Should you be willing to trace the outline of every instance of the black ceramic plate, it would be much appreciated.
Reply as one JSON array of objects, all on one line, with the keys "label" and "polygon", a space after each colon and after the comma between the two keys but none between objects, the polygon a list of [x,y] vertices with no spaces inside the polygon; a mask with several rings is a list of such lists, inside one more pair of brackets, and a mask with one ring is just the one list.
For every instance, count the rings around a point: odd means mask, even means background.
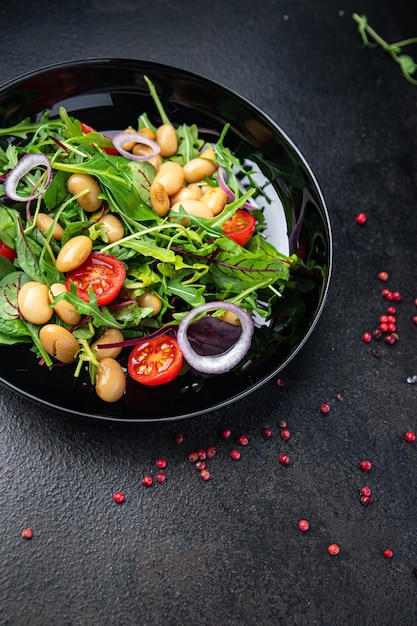
[{"label": "black ceramic plate", "polygon": [[60,106],[65,106],[69,113],[103,132],[119,130],[135,123],[139,114],[147,110],[155,124],[160,123],[143,76],[148,75],[155,85],[172,122],[197,124],[206,140],[215,140],[226,123],[231,123],[226,143],[237,155],[258,169],[272,201],[266,210],[268,239],[285,254],[297,250],[310,268],[298,272],[294,283],[277,306],[272,321],[256,330],[250,361],[236,371],[213,378],[196,377],[189,373],[159,388],[146,388],[128,379],[126,396],[115,404],[102,403],[91,387],[74,378],[72,368],[62,367],[50,371],[38,365],[36,358],[27,345],[0,347],[0,381],[11,389],[52,409],[80,416],[118,421],[141,422],[171,420],[196,416],[227,405],[247,395],[278,374],[302,347],[313,330],[324,306],[331,270],[332,247],[329,217],[321,191],[309,166],[297,148],[278,126],[262,112],[242,97],[220,85],[197,75],[169,66],[136,60],[114,59],[92,59],[52,66],[21,77],[0,87],[0,114],[2,127],[8,127],[28,116],[36,118],[49,108],[55,116]]}]

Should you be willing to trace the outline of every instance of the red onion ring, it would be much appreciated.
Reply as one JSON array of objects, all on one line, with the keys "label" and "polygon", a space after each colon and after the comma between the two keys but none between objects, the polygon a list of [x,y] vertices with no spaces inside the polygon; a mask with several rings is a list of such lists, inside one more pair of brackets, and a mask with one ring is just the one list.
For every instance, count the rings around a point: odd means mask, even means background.
[{"label": "red onion ring", "polygon": [[[49,186],[52,180],[52,167],[48,158],[42,154],[25,154],[18,162],[16,166],[9,172],[4,183],[4,191],[8,199],[20,202],[27,202],[35,199],[41,196]],[[24,176],[37,167],[45,167],[47,171],[48,175],[42,189],[28,196],[24,197],[17,194],[17,189],[19,182]]]},{"label": "red onion ring", "polygon": [[[177,341],[185,359],[190,366],[197,371],[204,374],[221,374],[229,371],[241,361],[248,351],[250,346],[254,330],[254,324],[251,316],[238,306],[227,302],[215,301],[206,303],[191,310],[182,320],[179,325],[177,333]],[[187,330],[192,321],[199,313],[215,309],[225,309],[231,311],[239,318],[242,330],[241,334],[237,342],[230,348],[221,354],[208,356],[200,355],[192,348],[187,335]]]},{"label": "red onion ring", "polygon": [[[227,184],[225,178],[226,171],[223,166],[219,166],[218,171],[218,179],[219,185],[230,199],[233,201],[235,200],[235,195],[234,193]],[[249,202],[245,202],[243,207],[249,210],[259,210],[259,206],[256,205]]]},{"label": "red onion ring", "polygon": [[[113,144],[117,151],[123,156],[131,160],[142,161],[150,159],[160,153],[160,148],[157,142],[151,139],[139,132],[132,132],[122,131],[113,136],[112,139]],[[149,155],[139,156],[123,149],[123,145],[132,141],[144,144],[152,148],[153,152]]]}]

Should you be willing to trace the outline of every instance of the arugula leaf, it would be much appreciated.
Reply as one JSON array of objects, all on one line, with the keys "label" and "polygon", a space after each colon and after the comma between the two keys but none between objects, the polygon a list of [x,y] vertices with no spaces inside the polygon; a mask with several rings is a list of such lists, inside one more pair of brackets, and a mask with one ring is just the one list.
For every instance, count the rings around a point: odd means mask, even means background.
[{"label": "arugula leaf", "polygon": [[155,214],[150,207],[143,202],[136,187],[133,183],[130,164],[123,157],[108,155],[104,152],[94,154],[81,163],[67,163],[52,161],[53,168],[64,172],[89,174],[97,179],[103,191],[103,196],[108,202],[111,208],[130,220],[141,221],[155,219]]},{"label": "arugula leaf", "polygon": [[10,211],[4,207],[5,206],[0,205],[0,238],[5,244],[11,248],[15,249],[15,243],[17,236],[17,226],[16,221]]},{"label": "arugula leaf", "polygon": [[148,237],[144,236],[139,239],[131,239],[124,242],[120,241],[120,246],[130,248],[144,256],[148,256],[166,263],[174,263],[176,258],[175,254],[172,250],[158,246],[157,243]]},{"label": "arugula leaf", "polygon": [[204,144],[203,140],[199,138],[197,125],[194,124],[189,126],[185,124],[178,127],[176,130],[178,141],[178,148],[174,160],[178,161],[181,165],[185,165],[189,161],[199,156],[201,149]]},{"label": "arugula leaf", "polygon": [[124,328],[125,323],[119,323],[112,315],[107,307],[103,306],[100,307],[97,303],[97,298],[94,290],[90,287],[88,292],[89,302],[86,302],[77,296],[77,290],[75,284],[71,282],[70,291],[68,292],[64,292],[55,297],[51,303],[51,306],[55,306],[59,301],[64,299],[73,305],[80,314],[91,318],[92,323],[96,327],[100,327],[102,326],[120,329]]},{"label": "arugula leaf", "polygon": [[45,205],[47,209],[51,210],[59,206],[60,203],[64,201],[64,200],[68,194],[67,185],[68,179],[70,175],[65,172],[56,172],[52,178],[51,184],[44,192],[42,198]]},{"label": "arugula leaf", "polygon": [[178,296],[194,308],[205,303],[205,298],[203,297],[206,287],[190,284],[185,284],[178,279],[172,279],[166,283],[166,288],[169,294]]}]

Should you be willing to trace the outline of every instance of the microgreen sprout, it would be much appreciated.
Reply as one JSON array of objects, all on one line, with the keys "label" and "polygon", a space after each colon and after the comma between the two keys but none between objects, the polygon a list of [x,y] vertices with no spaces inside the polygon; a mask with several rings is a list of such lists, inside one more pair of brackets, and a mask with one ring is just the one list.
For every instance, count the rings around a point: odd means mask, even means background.
[{"label": "microgreen sprout", "polygon": [[[364,15],[359,15],[355,12],[352,17],[358,24],[358,31],[361,36],[364,45],[369,47],[378,45],[391,56],[394,61],[399,65],[402,73],[408,82],[417,85],[417,80],[411,76],[417,71],[417,65],[412,57],[408,55],[402,54],[402,48],[412,44],[417,44],[417,37],[407,39],[394,43],[390,44],[383,39],[368,23],[368,18]],[[376,43],[371,43],[370,38]]]}]

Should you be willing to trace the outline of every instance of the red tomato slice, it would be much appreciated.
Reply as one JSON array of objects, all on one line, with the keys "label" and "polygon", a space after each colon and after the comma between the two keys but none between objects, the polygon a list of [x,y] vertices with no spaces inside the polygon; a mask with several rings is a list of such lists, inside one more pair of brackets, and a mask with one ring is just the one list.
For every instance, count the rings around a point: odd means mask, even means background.
[{"label": "red tomato slice", "polygon": [[235,215],[225,222],[222,227],[223,233],[240,245],[244,247],[248,243],[252,236],[256,225],[256,219],[252,214],[246,211],[240,209],[236,211]]},{"label": "red tomato slice", "polygon": [[13,262],[13,261],[16,257],[16,251],[11,248],[4,243],[0,239],[0,256],[6,257],[9,261]]},{"label": "red tomato slice", "polygon": [[[81,121],[81,127],[83,134],[87,134],[91,132],[98,132],[92,127],[88,125]],[[114,155],[118,154],[116,148],[108,147],[110,148],[103,148],[103,149],[106,153],[110,155]],[[109,138],[105,135],[102,135],[107,138]]]},{"label": "red tomato slice", "polygon": [[182,367],[183,361],[183,356],[176,340],[168,335],[163,335],[158,337],[146,340],[134,347],[128,359],[128,373],[134,380],[148,386],[155,386],[167,383],[174,379],[179,373]]},{"label": "red tomato slice", "polygon": [[89,255],[84,263],[77,268],[69,272],[66,277],[66,285],[68,292],[70,289],[71,282],[75,283],[77,290],[77,295],[86,302],[89,302],[88,291],[91,286],[97,297],[97,301],[98,305],[105,305],[113,301],[118,295],[122,287],[126,275],[126,271],[123,263],[113,256],[109,254],[94,252]]}]

